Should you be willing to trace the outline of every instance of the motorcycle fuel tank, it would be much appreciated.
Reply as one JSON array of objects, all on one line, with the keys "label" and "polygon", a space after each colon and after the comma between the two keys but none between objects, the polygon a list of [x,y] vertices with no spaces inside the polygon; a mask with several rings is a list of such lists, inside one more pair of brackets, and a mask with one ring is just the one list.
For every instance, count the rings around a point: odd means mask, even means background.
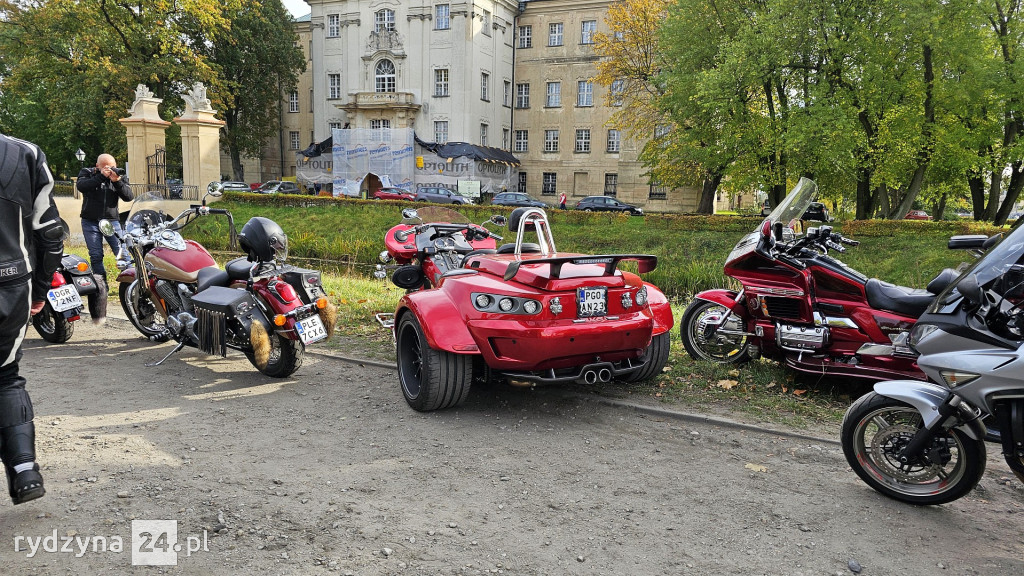
[{"label": "motorcycle fuel tank", "polygon": [[185,251],[177,251],[162,247],[154,248],[145,256],[145,260],[151,272],[166,280],[190,283],[196,283],[199,269],[217,265],[215,261],[206,249],[196,242],[187,239]]}]

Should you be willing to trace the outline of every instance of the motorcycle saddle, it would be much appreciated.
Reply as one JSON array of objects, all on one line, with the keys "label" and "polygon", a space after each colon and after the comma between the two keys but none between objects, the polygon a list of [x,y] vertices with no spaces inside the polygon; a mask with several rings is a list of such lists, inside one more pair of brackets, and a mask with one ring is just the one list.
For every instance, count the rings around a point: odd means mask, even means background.
[{"label": "motorcycle saddle", "polygon": [[917,289],[896,285],[873,278],[868,280],[865,286],[865,291],[868,302],[873,308],[890,311],[915,318],[921,315],[936,296],[926,290]]},{"label": "motorcycle saddle", "polygon": [[215,286],[227,287],[233,280],[247,280],[252,263],[248,261],[246,257],[240,257],[228,262],[223,270],[213,266],[205,268],[199,270],[197,280],[197,291],[200,292],[210,287]]}]

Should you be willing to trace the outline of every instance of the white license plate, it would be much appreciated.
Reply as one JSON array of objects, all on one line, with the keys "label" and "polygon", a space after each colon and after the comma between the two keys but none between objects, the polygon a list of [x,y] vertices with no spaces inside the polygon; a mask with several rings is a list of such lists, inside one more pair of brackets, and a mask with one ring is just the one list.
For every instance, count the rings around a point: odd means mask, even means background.
[{"label": "white license plate", "polygon": [[319,316],[312,316],[296,323],[296,329],[304,346],[327,338],[327,332],[325,327]]},{"label": "white license plate", "polygon": [[603,316],[607,314],[607,287],[586,287],[577,289],[578,317],[588,317]]},{"label": "white license plate", "polygon": [[52,308],[58,312],[63,312],[70,309],[82,307],[82,301],[76,289],[73,285],[65,285],[48,291],[47,297]]}]

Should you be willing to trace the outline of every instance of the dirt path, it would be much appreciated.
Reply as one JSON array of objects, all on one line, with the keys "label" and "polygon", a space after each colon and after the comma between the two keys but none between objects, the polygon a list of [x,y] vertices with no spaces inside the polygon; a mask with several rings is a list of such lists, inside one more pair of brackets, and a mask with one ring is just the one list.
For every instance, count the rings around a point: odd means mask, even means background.
[{"label": "dirt path", "polygon": [[[500,387],[474,390],[463,409],[422,415],[409,410],[400,396],[394,371],[311,356],[293,379],[277,380],[259,375],[238,353],[221,360],[185,351],[158,368],[144,367],[171,349],[143,341],[123,325],[112,323],[100,329],[82,323],[67,345],[47,345],[31,332],[23,365],[35,403],[38,443],[49,494],[40,501],[16,507],[0,500],[0,574],[344,574],[750,574],[807,575],[852,574],[847,561],[857,560],[866,575],[1024,574],[1024,490],[994,453],[980,490],[953,504],[923,509],[902,505],[876,494],[854,478],[837,446],[647,416],[575,397],[557,389],[523,390]],[[163,561],[176,557],[177,567],[132,567],[132,520],[175,520],[180,553],[168,548]],[[122,552],[79,551],[78,542],[95,543],[122,539]],[[74,552],[46,552],[46,539],[67,541]],[[151,546],[158,554],[174,540],[159,539],[158,525]],[[201,549],[187,556],[189,544]]]}]

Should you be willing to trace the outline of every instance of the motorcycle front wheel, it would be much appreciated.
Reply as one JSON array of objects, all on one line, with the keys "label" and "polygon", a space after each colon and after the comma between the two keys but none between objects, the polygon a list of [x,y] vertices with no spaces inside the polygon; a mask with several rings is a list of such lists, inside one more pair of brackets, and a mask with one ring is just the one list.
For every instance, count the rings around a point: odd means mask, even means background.
[{"label": "motorcycle front wheel", "polygon": [[119,297],[122,308],[132,325],[143,335],[151,340],[158,342],[166,342],[170,336],[154,303],[147,297],[140,293],[139,282],[141,281],[137,279],[130,283],[121,283],[119,289]]},{"label": "motorcycle front wheel", "polygon": [[63,343],[67,341],[72,337],[74,330],[74,324],[66,319],[63,314],[55,311],[47,301],[40,312],[32,316],[32,322],[35,329],[44,340],[51,343]]},{"label": "motorcycle front wheel", "polygon": [[[728,310],[725,306],[705,300],[695,299],[686,310],[680,325],[680,334],[683,345],[689,355],[695,359],[725,364],[747,362],[750,358],[748,336],[727,335],[719,333],[717,329]],[[723,327],[738,333],[744,329],[742,319],[735,314],[730,314]]]},{"label": "motorcycle front wheel", "polygon": [[863,481],[876,490],[894,499],[917,505],[931,505],[947,503],[963,496],[973,489],[984,472],[986,453],[983,441],[972,439],[959,429],[952,429],[937,437],[926,451],[930,462],[901,462],[900,457],[903,449],[923,423],[920,413],[909,404],[870,392],[859,399],[846,411],[841,430],[841,443],[848,463]]},{"label": "motorcycle front wheel", "polygon": [[266,367],[260,368],[253,352],[245,352],[246,356],[250,363],[262,373],[268,376],[280,378],[288,377],[301,367],[303,359],[303,347],[298,341],[289,339],[279,334],[273,333],[269,335],[270,353]]}]

